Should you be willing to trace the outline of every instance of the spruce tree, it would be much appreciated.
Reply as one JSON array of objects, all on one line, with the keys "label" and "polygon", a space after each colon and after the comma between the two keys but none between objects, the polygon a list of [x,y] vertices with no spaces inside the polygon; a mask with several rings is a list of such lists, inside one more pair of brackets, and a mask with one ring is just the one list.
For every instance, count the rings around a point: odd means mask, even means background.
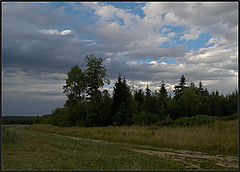
[{"label": "spruce tree", "polygon": [[162,82],[159,90],[160,94],[161,97],[166,98],[167,96],[167,90],[166,90],[164,81],[162,79]]},{"label": "spruce tree", "polygon": [[124,77],[123,81],[121,75],[119,74],[118,80],[115,84],[113,92],[113,102],[112,106],[113,120],[117,126],[118,125],[129,124],[130,119],[132,114],[131,113],[132,109],[131,108],[131,100],[132,96],[130,91],[130,87],[127,85],[125,77]]},{"label": "spruce tree", "polygon": [[186,81],[187,81],[184,76],[183,74],[180,79],[179,85],[175,86],[174,95],[175,93],[176,98],[180,97],[178,96],[182,94],[184,89],[185,89]]},{"label": "spruce tree", "polygon": [[179,87],[180,85],[183,89],[186,84],[186,80],[187,81],[184,76],[185,75],[182,75],[180,80]]},{"label": "spruce tree", "polygon": [[159,108],[160,114],[159,118],[162,119],[164,119],[166,117],[167,113],[167,90],[166,90],[164,81],[162,79],[162,82],[159,91],[158,89],[159,93]]},{"label": "spruce tree", "polygon": [[151,90],[149,88],[148,83],[146,89],[145,95],[146,93],[146,97],[150,97],[151,95]]}]

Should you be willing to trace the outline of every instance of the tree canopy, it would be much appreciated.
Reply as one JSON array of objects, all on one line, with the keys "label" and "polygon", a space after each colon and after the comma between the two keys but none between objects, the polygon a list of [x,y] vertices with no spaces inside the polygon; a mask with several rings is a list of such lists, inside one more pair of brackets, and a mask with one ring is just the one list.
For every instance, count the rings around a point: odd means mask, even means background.
[{"label": "tree canopy", "polygon": [[66,85],[63,86],[64,91],[62,92],[66,93],[68,99],[67,100],[66,105],[72,105],[77,103],[81,103],[84,99],[85,95],[84,94],[86,90],[86,79],[84,74],[81,69],[78,65],[73,66],[67,75],[68,77],[66,80]]},{"label": "tree canopy", "polygon": [[126,79],[119,74],[112,91],[112,96],[107,89],[101,89],[104,85],[109,83],[106,73],[106,68],[103,64],[104,58],[99,58],[92,54],[85,57],[86,66],[85,70],[81,69],[78,65],[73,66],[68,72],[66,82],[63,87],[63,91],[67,97],[64,107],[55,109],[51,114],[40,117],[36,120],[38,123],[42,123],[63,126],[97,126],[142,124],[147,125],[168,120],[175,120],[182,117],[193,117],[199,115],[217,116],[218,117],[230,115],[238,112],[238,94],[237,90],[225,96],[221,94],[221,96],[217,89],[209,93],[200,80],[198,86],[193,82],[188,83],[184,75],[181,76],[179,84],[175,86],[173,98],[169,95],[164,80],[161,81],[160,88],[151,94],[151,91],[148,84],[147,85],[144,93],[143,89],[135,89],[132,93]]}]

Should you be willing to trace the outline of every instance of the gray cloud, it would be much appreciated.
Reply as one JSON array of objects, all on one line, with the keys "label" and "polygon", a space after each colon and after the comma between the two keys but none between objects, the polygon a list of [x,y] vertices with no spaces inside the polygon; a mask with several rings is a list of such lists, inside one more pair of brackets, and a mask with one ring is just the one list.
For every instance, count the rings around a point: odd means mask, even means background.
[{"label": "gray cloud", "polygon": [[[155,4],[149,3],[143,8],[145,17],[141,18],[128,12],[114,7],[90,3],[68,3],[71,9],[71,14],[64,7],[52,8],[51,3],[3,3],[3,84],[4,114],[33,114],[36,108],[35,114],[51,112],[54,108],[63,104],[66,96],[62,93],[62,87],[65,81],[67,71],[76,64],[83,68],[85,64],[83,58],[90,53],[94,53],[98,56],[107,58],[105,62],[109,78],[114,82],[119,73],[127,76],[129,83],[144,86],[149,82],[152,89],[156,89],[162,79],[171,86],[178,83],[181,75],[184,74],[189,82],[203,80],[209,89],[217,88],[224,93],[230,93],[237,83],[237,27],[237,3],[163,3]],[[166,23],[176,25],[188,26],[189,30],[184,31],[186,39],[193,39],[197,36],[190,32],[196,28],[200,32],[209,31],[213,38],[214,46],[193,51],[186,51],[184,45],[159,48],[163,44],[172,41],[173,37],[166,37],[160,30]],[[176,64],[169,64],[162,62],[169,59],[176,60]],[[145,62],[144,59],[152,59],[151,63]],[[60,34],[67,30],[69,30],[69,34]],[[39,102],[42,107],[37,107]],[[161,16],[165,13],[166,18]]]},{"label": "gray cloud", "polygon": [[173,21],[177,23],[177,24],[195,26],[199,27],[204,30],[210,30],[212,34],[214,34],[218,36],[222,36],[226,39],[232,40],[236,41],[237,35],[237,30],[234,28],[237,27],[237,2],[228,2],[218,3],[212,2],[204,3],[200,2],[198,3],[157,3],[159,4],[154,3],[150,3],[144,7],[145,11],[155,10],[155,14],[159,14],[159,13],[163,14],[165,12],[170,12],[174,14],[174,18],[169,22]]},{"label": "gray cloud", "polygon": [[38,115],[43,115],[51,113],[55,108],[63,106],[64,100],[55,100],[55,101],[48,99],[50,100],[45,100],[39,99],[37,96],[36,98],[25,94],[17,94],[17,97],[16,95],[12,96],[10,95],[3,97],[3,115],[22,115],[24,116],[29,115],[33,116]]}]

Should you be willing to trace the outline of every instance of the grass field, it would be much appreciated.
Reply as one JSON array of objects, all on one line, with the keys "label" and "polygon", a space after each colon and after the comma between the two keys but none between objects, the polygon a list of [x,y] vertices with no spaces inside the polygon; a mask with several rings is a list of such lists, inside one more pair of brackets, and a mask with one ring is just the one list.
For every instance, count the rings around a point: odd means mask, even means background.
[{"label": "grass field", "polygon": [[213,125],[198,127],[166,127],[146,126],[96,127],[92,128],[74,127],[65,128],[48,125],[3,126],[2,165],[3,169],[16,170],[23,169],[27,170],[70,169],[110,169],[114,170],[129,169],[141,170],[158,169],[163,170],[170,169],[174,170],[191,169],[238,169],[238,120],[231,121],[216,121]]}]

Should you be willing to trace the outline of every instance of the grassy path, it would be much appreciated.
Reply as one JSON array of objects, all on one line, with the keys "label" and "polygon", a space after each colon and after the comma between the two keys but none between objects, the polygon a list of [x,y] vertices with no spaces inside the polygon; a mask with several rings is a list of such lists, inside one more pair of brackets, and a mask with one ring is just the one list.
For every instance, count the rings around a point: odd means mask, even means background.
[{"label": "grassy path", "polygon": [[[3,134],[4,138],[2,150],[3,154],[2,164],[4,169],[19,170],[19,169],[30,170],[47,170],[72,169],[78,170],[82,169],[115,170],[131,169],[132,170],[150,170],[155,169],[166,170],[170,169],[174,170],[193,169],[229,169],[236,170],[238,167],[238,159],[236,156],[228,155],[214,155],[196,151],[181,149],[176,149],[150,145],[146,145],[132,142],[124,142],[112,140],[112,141],[104,139],[92,139],[88,137],[83,137],[63,134],[59,130],[51,126],[36,126],[4,126]],[[62,128],[65,130],[72,130],[69,128]]]},{"label": "grassy path", "polygon": [[[137,170],[146,169],[184,169],[184,166],[180,163],[176,161],[167,161],[163,158],[156,158],[149,155],[143,155],[139,153],[126,150],[124,146],[107,144],[99,142],[92,142],[80,140],[75,140],[61,136],[44,133],[38,131],[30,130],[28,126],[17,126],[15,127],[8,127],[3,134],[8,133],[9,137],[15,136],[12,140],[8,138],[9,142],[3,142],[2,153],[3,153],[2,166],[4,170],[58,170],[62,169],[81,170],[81,169],[86,170],[90,169],[97,170],[114,170],[133,169]],[[14,133],[16,134],[9,134]]]},{"label": "grassy path", "polygon": [[[152,147],[150,146],[145,146],[130,144],[125,144],[125,149],[128,150],[153,156],[162,157],[171,160],[177,161],[185,165],[186,169],[201,169],[201,167],[200,166],[208,163],[213,165],[214,167],[214,164],[220,166],[224,168],[237,169],[238,167],[238,157],[234,156],[213,155],[209,155],[205,153],[201,152],[185,150],[179,150],[167,148],[160,148],[162,149]],[[84,141],[98,143],[111,144],[115,144],[111,142],[107,142],[102,140],[86,139],[78,137],[66,136],[61,135],[52,133],[48,133],[51,135],[55,135],[65,137],[74,140]],[[135,146],[135,149],[130,148]]]}]

